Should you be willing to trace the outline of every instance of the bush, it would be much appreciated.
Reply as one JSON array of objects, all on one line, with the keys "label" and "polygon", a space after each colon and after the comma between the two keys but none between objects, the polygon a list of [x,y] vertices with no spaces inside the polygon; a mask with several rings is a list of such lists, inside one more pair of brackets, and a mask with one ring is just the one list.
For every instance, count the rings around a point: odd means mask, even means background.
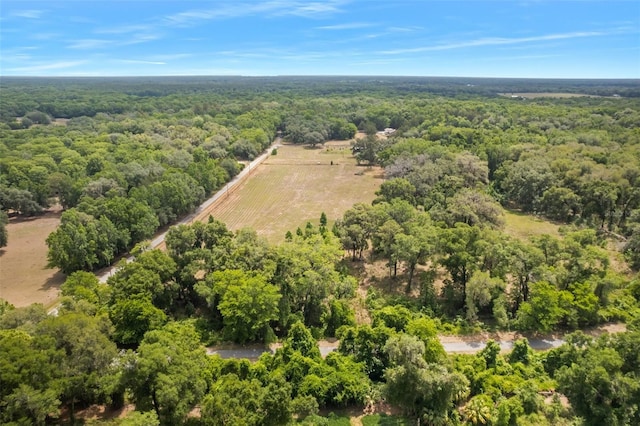
[{"label": "bush", "polygon": [[313,396],[307,395],[299,396],[292,400],[291,405],[292,412],[300,419],[304,419],[310,416],[318,415],[319,406],[317,400]]},{"label": "bush", "polygon": [[402,417],[392,416],[382,413],[383,414],[377,414],[369,415],[365,416],[361,419],[363,426],[403,426],[413,424],[408,420]]}]

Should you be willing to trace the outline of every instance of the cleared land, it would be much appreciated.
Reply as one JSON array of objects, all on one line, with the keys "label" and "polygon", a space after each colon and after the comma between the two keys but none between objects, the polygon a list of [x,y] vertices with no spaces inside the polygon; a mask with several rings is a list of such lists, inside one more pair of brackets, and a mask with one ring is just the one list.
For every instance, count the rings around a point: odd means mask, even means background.
[{"label": "cleared land", "polygon": [[9,240],[8,245],[0,250],[0,297],[8,301],[17,307],[27,306],[33,303],[41,303],[48,306],[54,303],[58,296],[59,287],[64,281],[65,275],[55,269],[46,268],[48,248],[45,241],[47,236],[56,229],[60,221],[60,211],[55,211],[31,218],[11,218],[7,227]]},{"label": "cleared land", "polygon": [[375,167],[357,166],[350,150],[350,145],[348,141],[328,142],[321,148],[285,144],[278,149],[277,155],[272,155],[259,166],[250,177],[209,209],[205,217],[210,214],[217,219],[225,222],[230,229],[235,230],[249,226],[273,243],[282,242],[287,231],[295,232],[297,227],[303,228],[309,220],[316,225],[323,210],[331,222],[341,217],[344,212],[358,202],[370,203],[375,197],[375,192],[382,182],[382,169]]},{"label": "cleared land", "polygon": [[[534,93],[536,92],[519,92],[517,93],[499,93],[499,95],[506,97],[514,97],[531,98],[529,99],[538,98],[563,98],[586,97],[601,97],[603,96],[585,94],[575,93],[546,92]],[[612,96],[612,98],[616,98],[618,96]]]},{"label": "cleared land", "polygon": [[[344,212],[358,202],[371,203],[382,181],[382,169],[356,165],[355,159],[351,155],[349,142],[328,142],[321,148],[288,145],[280,146],[277,155],[272,155],[226,196],[198,215],[198,219],[206,220],[210,214],[226,223],[233,230],[248,227],[254,228],[271,242],[281,242],[288,229],[294,231],[298,226],[303,227],[308,220],[317,224],[321,213],[325,211],[330,221],[340,218]],[[8,226],[9,244],[0,251],[0,297],[19,307],[39,302],[49,307],[54,304],[58,296],[59,288],[66,276],[57,270],[46,268],[47,247],[45,240],[48,235],[56,229],[60,221],[60,211],[52,211],[44,215],[31,218],[12,218]]]},{"label": "cleared land", "polygon": [[505,210],[504,213],[504,219],[505,223],[504,232],[512,236],[523,240],[527,240],[531,237],[546,234],[558,237],[560,236],[559,231],[560,226],[550,221],[520,212]]}]

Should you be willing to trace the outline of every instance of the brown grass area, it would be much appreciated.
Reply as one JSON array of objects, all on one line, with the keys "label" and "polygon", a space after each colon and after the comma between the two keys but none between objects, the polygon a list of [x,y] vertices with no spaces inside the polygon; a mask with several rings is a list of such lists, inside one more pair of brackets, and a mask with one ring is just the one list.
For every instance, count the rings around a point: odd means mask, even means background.
[{"label": "brown grass area", "polygon": [[357,165],[351,154],[349,141],[328,142],[321,148],[286,144],[278,149],[278,154],[268,158],[243,182],[223,199],[212,206],[202,217],[206,218],[209,214],[226,223],[230,229],[235,230],[245,227],[253,228],[272,243],[282,242],[287,231],[295,232],[297,227],[303,228],[308,221],[317,224],[321,213],[325,212],[330,222],[340,218],[344,212],[358,202],[370,203],[375,197],[375,193],[382,181],[382,170],[376,167],[370,168]]},{"label": "brown grass area", "polygon": [[7,226],[9,242],[7,246],[0,250],[0,297],[8,301],[17,307],[21,307],[40,302],[46,306],[52,305],[57,298],[60,285],[64,282],[66,276],[56,269],[46,268],[48,248],[45,241],[48,235],[57,228],[60,221],[61,210],[57,209],[32,218],[11,218]]}]

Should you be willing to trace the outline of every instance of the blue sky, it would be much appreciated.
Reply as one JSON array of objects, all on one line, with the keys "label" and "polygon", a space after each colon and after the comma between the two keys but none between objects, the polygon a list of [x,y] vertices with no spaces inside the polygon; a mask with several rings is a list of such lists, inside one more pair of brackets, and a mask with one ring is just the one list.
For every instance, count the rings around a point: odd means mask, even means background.
[{"label": "blue sky", "polygon": [[0,75],[77,76],[198,75],[382,75],[565,78],[640,78],[640,1],[498,0],[494,1],[368,0],[223,0],[209,1],[139,0],[135,1],[51,0],[46,1],[2,0],[0,4]]}]

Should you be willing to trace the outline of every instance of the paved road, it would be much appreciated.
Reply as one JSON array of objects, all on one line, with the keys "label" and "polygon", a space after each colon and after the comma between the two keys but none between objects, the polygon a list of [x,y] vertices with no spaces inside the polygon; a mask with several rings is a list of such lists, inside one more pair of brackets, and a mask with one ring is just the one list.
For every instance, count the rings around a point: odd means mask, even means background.
[{"label": "paved road", "polygon": [[[210,206],[226,194],[239,183],[260,164],[270,156],[273,149],[281,146],[281,138],[279,137],[274,140],[272,145],[260,156],[254,160],[222,188],[205,201],[191,214],[185,217],[174,225],[188,224],[198,217],[202,212],[207,210]],[[110,276],[116,272],[117,266],[115,265],[98,275],[99,282],[105,283]],[[150,241],[150,247],[155,248],[159,246],[164,242],[167,230]],[[133,260],[132,256],[127,258],[128,263]]]},{"label": "paved road", "polygon": [[[254,347],[245,349],[241,347],[229,349],[218,349],[212,347],[207,349],[207,354],[212,355],[216,354],[226,359],[231,358],[243,358],[253,360],[257,360],[262,353],[275,353],[275,348],[258,348]],[[480,341],[458,342],[441,342],[446,353],[476,353],[482,350],[486,344],[486,340],[478,340]],[[540,350],[545,350],[558,347],[566,342],[562,339],[529,339],[529,344],[533,349]],[[321,355],[325,357],[331,352],[337,349],[339,342],[323,342],[320,346]],[[510,351],[513,347],[514,340],[497,341],[503,351]]]}]

